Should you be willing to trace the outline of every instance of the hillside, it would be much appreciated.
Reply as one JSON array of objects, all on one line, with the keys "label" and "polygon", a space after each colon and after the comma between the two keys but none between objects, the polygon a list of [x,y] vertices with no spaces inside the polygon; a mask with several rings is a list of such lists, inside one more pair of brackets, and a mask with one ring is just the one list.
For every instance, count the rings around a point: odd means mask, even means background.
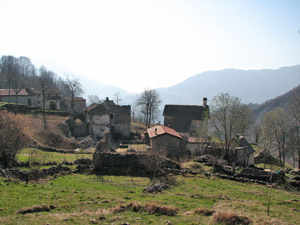
[{"label": "hillside", "polygon": [[286,93],[275,98],[267,101],[261,104],[254,106],[253,111],[254,116],[256,121],[261,121],[265,113],[280,107],[285,109],[288,105],[290,100],[297,95],[300,95],[300,85],[299,85]]}]

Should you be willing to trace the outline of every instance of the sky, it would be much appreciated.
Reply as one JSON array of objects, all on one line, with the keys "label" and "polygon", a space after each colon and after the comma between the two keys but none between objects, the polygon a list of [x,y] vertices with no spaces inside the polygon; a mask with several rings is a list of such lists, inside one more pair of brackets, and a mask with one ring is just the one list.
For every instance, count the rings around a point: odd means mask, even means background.
[{"label": "sky", "polygon": [[162,0],[0,0],[0,55],[27,56],[37,65],[42,64],[62,76],[69,72],[78,77],[109,85],[118,86],[130,92],[140,92],[146,88],[166,87],[171,86],[199,73],[210,70],[220,70],[228,68],[243,69],[276,69],[281,67],[300,64],[300,0]]}]

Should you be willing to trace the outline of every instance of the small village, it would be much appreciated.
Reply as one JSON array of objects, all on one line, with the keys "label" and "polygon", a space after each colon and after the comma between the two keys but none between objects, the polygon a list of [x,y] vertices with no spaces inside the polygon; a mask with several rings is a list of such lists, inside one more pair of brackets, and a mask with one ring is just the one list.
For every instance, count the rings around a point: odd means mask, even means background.
[{"label": "small village", "polygon": [[[300,190],[300,177],[299,170],[282,166],[281,162],[265,150],[260,150],[258,143],[250,143],[245,136],[237,134],[230,139],[227,148],[225,143],[211,136],[211,118],[212,114],[207,98],[203,97],[202,104],[196,105],[183,105],[165,104],[162,111],[163,121],[154,122],[146,118],[146,124],[135,117],[131,110],[131,105],[119,105],[107,97],[103,101],[87,105],[87,100],[80,96],[62,97],[61,92],[55,88],[50,88],[45,91],[35,88],[19,89],[17,95],[14,90],[0,89],[0,97],[2,117],[12,118],[16,115],[22,116],[24,121],[30,120],[40,124],[39,131],[30,132],[34,135],[20,146],[25,149],[18,153],[7,162],[6,166],[0,169],[0,174],[3,178],[32,184],[48,179],[75,174],[96,175],[97,177],[112,176],[141,177],[148,178],[151,182],[141,189],[142,193],[159,194],[173,189],[177,184],[178,176],[206,179],[217,179],[244,184],[255,184],[273,188],[277,187],[289,187],[289,189]],[[34,208],[22,209],[17,212],[24,214],[43,211],[52,211],[57,206],[38,206]],[[39,154],[53,154],[64,155],[64,159],[57,161],[48,156],[39,156]],[[172,208],[165,213],[159,214],[175,216],[178,209]],[[251,224],[251,218],[244,217],[243,222],[237,224]],[[77,157],[75,161],[68,160],[65,155],[73,155]],[[130,205],[121,207],[147,207],[143,206]],[[25,157],[25,161],[21,161],[14,158]],[[209,210],[209,215],[215,214],[213,210]],[[91,219],[90,223],[97,223],[95,219]],[[53,119],[58,121],[51,125]],[[44,133],[43,138],[37,137]],[[166,209],[158,208],[158,211]]]},{"label": "small village", "polygon": [[1,33],[0,38],[0,225],[148,225],[300,225],[300,30],[299,23],[300,1],[218,0],[176,1],[146,0],[85,1],[81,0],[0,0]]}]

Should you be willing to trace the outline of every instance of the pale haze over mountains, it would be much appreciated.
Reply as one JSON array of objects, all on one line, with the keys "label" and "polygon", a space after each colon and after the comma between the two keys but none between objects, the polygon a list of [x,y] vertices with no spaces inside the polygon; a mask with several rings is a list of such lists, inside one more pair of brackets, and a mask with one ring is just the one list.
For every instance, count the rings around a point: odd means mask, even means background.
[{"label": "pale haze over mountains", "polygon": [[[284,67],[274,70],[265,69],[263,70],[246,70],[226,69],[219,71],[210,71],[198,74],[187,79],[176,85],[164,88],[158,88],[163,104],[202,104],[202,98],[206,97],[210,100],[219,93],[223,92],[227,92],[231,95],[241,98],[244,103],[250,103],[259,104],[283,94],[300,84],[300,65]],[[86,91],[85,96],[92,94],[96,94],[101,98],[109,97],[109,98],[113,99],[116,92],[120,92],[122,100],[122,104],[132,104],[139,95],[136,93],[129,93],[122,89],[114,86],[106,86],[102,84],[98,84],[94,81],[81,78],[83,84]]]}]

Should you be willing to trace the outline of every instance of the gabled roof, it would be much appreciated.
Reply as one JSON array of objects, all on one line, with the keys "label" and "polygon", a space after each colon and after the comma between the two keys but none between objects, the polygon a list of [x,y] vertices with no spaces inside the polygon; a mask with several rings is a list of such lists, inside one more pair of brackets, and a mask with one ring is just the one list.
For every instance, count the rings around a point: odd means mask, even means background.
[{"label": "gabled roof", "polygon": [[179,135],[180,134],[173,129],[162,125],[157,125],[153,127],[147,129],[148,134],[150,139],[164,134],[168,134],[181,139],[182,137]]},{"label": "gabled roof", "polygon": [[[74,97],[73,100],[76,101],[85,101],[87,100],[81,97]],[[68,101],[71,101],[71,97],[65,97],[64,99]]]},{"label": "gabled roof", "polygon": [[206,108],[202,106],[192,105],[165,105],[164,111],[163,112],[163,116],[167,116],[180,117],[184,116],[185,117],[187,116],[193,120],[202,120],[203,118],[203,112]]},{"label": "gabled roof", "polygon": [[[15,96],[16,94],[14,90],[12,89],[0,89],[0,96]],[[21,89],[20,92],[18,92],[17,96],[27,96],[32,94],[30,93],[25,89]]]},{"label": "gabled roof", "polygon": [[231,140],[231,145],[232,147],[230,148],[238,147],[236,146],[241,147],[242,147],[247,149],[247,153],[248,155],[253,153],[254,151],[255,153],[255,150],[247,140],[244,136],[238,136],[232,139]]}]

